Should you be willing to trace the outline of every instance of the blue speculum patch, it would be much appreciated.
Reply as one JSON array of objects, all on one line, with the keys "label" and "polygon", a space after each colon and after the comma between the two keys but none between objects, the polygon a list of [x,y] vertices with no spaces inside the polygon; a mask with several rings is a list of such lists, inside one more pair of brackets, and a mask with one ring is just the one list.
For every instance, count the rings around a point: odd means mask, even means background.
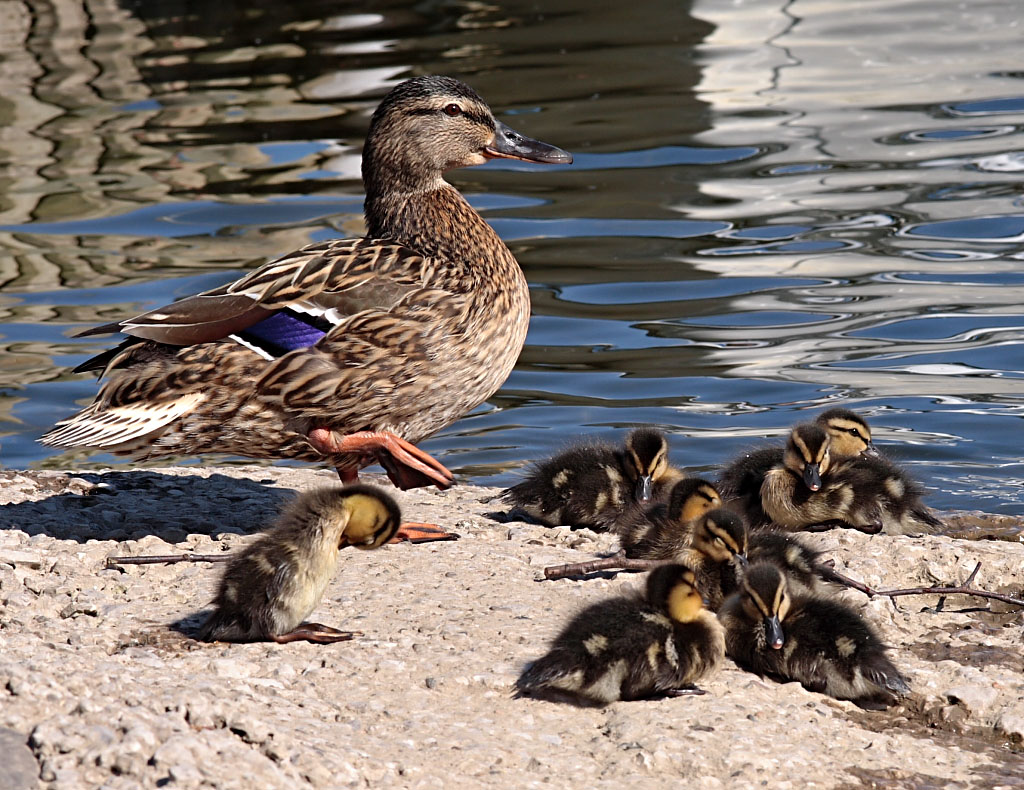
[{"label": "blue speculum patch", "polygon": [[250,327],[239,335],[242,339],[276,357],[297,349],[310,347],[324,337],[329,326],[325,319],[288,310],[282,310]]}]

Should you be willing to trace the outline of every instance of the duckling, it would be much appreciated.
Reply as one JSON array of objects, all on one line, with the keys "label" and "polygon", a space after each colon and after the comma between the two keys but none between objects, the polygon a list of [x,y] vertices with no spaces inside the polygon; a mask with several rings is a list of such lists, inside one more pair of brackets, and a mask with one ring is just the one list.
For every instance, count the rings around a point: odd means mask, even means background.
[{"label": "duckling", "polygon": [[651,428],[638,428],[629,433],[622,448],[601,444],[584,444],[571,447],[552,457],[535,464],[525,480],[503,492],[502,498],[540,522],[549,526],[569,525],[573,527],[607,530],[635,503],[644,504],[661,495],[684,474],[669,463],[667,439],[662,432]]},{"label": "duckling", "polygon": [[706,479],[690,477],[679,480],[669,490],[666,501],[655,504],[646,509],[634,508],[626,513],[615,525],[614,529],[620,536],[620,541],[626,556],[632,558],[659,559],[672,559],[681,550],[689,547],[690,536],[697,521],[711,510],[723,504],[716,487]]},{"label": "duckling", "polygon": [[748,537],[747,548],[747,557],[749,564],[765,562],[773,564],[786,574],[791,591],[803,594],[829,594],[833,588],[828,582],[836,581],[835,573],[821,562],[821,552],[813,549],[791,534],[766,530],[753,531]]},{"label": "duckling", "polygon": [[681,564],[659,566],[648,575],[644,599],[621,596],[596,603],[578,614],[554,641],[549,652],[526,669],[516,683],[517,697],[527,696],[599,707],[614,701],[705,693],[692,685],[717,670],[724,656],[724,630],[713,614],[705,609],[691,569]]},{"label": "duckling", "polygon": [[355,484],[340,488],[324,488],[304,493],[286,507],[273,527],[230,561],[225,570],[214,603],[216,608],[200,628],[199,637],[206,641],[271,641],[283,643],[299,640],[322,643],[331,643],[350,639],[355,635],[315,623],[302,622],[318,604],[336,569],[339,550],[350,545],[360,549],[376,549],[394,537],[400,525],[400,511],[393,499],[373,486]]},{"label": "duckling", "polygon": [[839,601],[816,596],[791,593],[785,574],[771,563],[752,564],[742,582],[742,589],[728,598],[718,615],[726,631],[726,651],[742,668],[783,681],[799,681],[807,690],[825,693],[835,698],[852,700],[863,707],[883,708],[910,692],[907,682],[886,655],[887,649],[867,622],[851,608]]},{"label": "duckling", "polygon": [[[718,485],[724,499],[745,514],[749,525],[754,528],[768,524],[771,520],[764,511],[761,504],[761,487],[769,470],[783,461],[784,448],[772,446],[753,449],[731,463],[720,473]],[[865,455],[873,456],[878,454],[872,442],[871,430],[866,420],[855,412],[844,408],[832,408],[818,415],[814,422],[823,428],[829,436],[831,453],[834,458]]]},{"label": "duckling", "polygon": [[796,426],[790,437],[782,463],[768,471],[761,489],[762,507],[771,520],[783,529],[792,530],[838,525],[872,533],[904,534],[932,531],[943,524],[921,502],[922,488],[894,463],[879,456],[859,456],[835,460],[831,453],[831,440],[827,433],[813,423]]}]

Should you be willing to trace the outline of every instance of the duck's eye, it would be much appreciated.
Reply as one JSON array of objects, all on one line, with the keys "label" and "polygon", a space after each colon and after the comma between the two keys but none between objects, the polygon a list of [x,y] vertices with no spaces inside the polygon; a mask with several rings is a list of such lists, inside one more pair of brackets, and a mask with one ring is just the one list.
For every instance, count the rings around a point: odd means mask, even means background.
[{"label": "duck's eye", "polygon": [[459,116],[462,112],[462,108],[458,104],[454,103],[450,103],[444,106],[443,111],[447,116],[454,117]]}]

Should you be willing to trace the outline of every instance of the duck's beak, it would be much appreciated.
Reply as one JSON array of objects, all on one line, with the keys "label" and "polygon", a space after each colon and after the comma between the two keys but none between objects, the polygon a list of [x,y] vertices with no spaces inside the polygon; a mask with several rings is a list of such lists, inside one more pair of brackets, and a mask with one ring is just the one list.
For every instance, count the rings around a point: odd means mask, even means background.
[{"label": "duck's beak", "polygon": [[879,452],[872,442],[868,442],[866,448],[861,454],[870,457],[879,457]]},{"label": "duck's beak", "polygon": [[749,565],[749,561],[745,553],[739,553],[735,555],[736,560],[738,561],[741,568],[745,570]]},{"label": "duck's beak", "polygon": [[821,480],[819,470],[819,465],[815,463],[809,463],[805,465],[803,472],[803,480],[808,489],[812,491],[818,491],[821,487]]},{"label": "duck's beak", "polygon": [[637,482],[635,490],[635,497],[638,502],[643,503],[649,502],[652,496],[653,482],[651,475],[641,475]]},{"label": "duck's beak", "polygon": [[546,143],[523,136],[499,121],[495,120],[495,137],[491,144],[484,147],[482,153],[487,158],[504,158],[544,164],[572,164],[573,158],[571,154],[561,149]]},{"label": "duck's beak", "polygon": [[780,649],[783,645],[785,640],[780,621],[777,614],[769,618],[765,618],[765,629],[768,645],[773,649]]}]

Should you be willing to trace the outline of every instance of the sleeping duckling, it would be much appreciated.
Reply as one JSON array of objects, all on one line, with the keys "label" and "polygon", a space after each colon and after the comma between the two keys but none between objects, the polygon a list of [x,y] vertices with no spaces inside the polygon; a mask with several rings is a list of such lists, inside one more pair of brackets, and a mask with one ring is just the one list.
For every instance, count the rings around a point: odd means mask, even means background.
[{"label": "sleeping duckling", "polygon": [[807,690],[825,693],[835,698],[852,700],[863,707],[876,708],[886,707],[910,692],[907,682],[886,655],[886,647],[864,619],[851,608],[837,600],[791,593],[785,575],[773,564],[759,563],[750,567],[742,582],[742,589],[728,598],[718,615],[726,631],[726,651],[742,668],[783,681],[799,681]]},{"label": "sleeping duckling", "polygon": [[[745,514],[749,525],[754,528],[768,524],[771,520],[764,511],[761,502],[761,487],[769,470],[783,461],[784,451],[782,447],[771,446],[753,449],[731,463],[720,473],[718,485],[724,499]],[[866,420],[851,410],[843,408],[832,408],[818,415],[814,422],[825,430],[830,439],[830,451],[833,458],[878,455],[872,441],[871,430]]]},{"label": "sleeping duckling", "polygon": [[828,594],[833,590],[827,582],[835,581],[834,572],[821,562],[821,552],[814,550],[791,534],[766,530],[759,530],[749,534],[747,546],[747,557],[749,564],[766,562],[774,565],[786,574],[790,591],[802,594]]},{"label": "sleeping duckling", "polygon": [[628,558],[670,559],[676,556],[680,548],[688,548],[690,535],[696,523],[709,511],[720,506],[722,502],[716,487],[705,479],[692,477],[680,480],[673,485],[668,493],[666,501],[655,504],[645,509],[634,508],[622,517],[613,528],[619,533],[621,544]]},{"label": "sleeping duckling", "polygon": [[683,473],[669,464],[667,439],[662,432],[651,428],[638,428],[629,433],[622,449],[603,444],[584,444],[572,447],[551,458],[536,463],[525,480],[503,492],[502,498],[540,522],[549,526],[565,525],[603,530],[610,528],[633,503],[644,504],[663,494]]},{"label": "sleeping duckling", "polygon": [[648,575],[645,598],[641,600],[623,596],[596,603],[580,612],[553,642],[551,651],[528,667],[516,683],[517,695],[600,707],[616,700],[630,700],[704,693],[691,684],[717,670],[724,655],[724,631],[714,615],[705,609],[691,569],[683,565],[674,564],[658,567]]},{"label": "sleeping duckling", "polygon": [[826,432],[813,423],[794,427],[784,454],[783,463],[772,468],[765,477],[761,492],[762,508],[775,525],[787,530],[841,526],[872,533],[904,534],[933,530],[942,523],[919,501],[923,490],[898,466],[882,457],[860,456],[836,460],[831,453],[831,440]]},{"label": "sleeping duckling", "polygon": [[324,488],[304,493],[288,505],[271,528],[229,562],[221,580],[214,611],[200,628],[200,639],[207,641],[271,641],[283,643],[299,640],[328,643],[351,639],[355,634],[303,621],[316,607],[335,572],[340,549],[351,546],[361,549],[376,549],[391,539],[400,527],[400,511],[394,500],[377,488],[357,484],[339,488]]}]

